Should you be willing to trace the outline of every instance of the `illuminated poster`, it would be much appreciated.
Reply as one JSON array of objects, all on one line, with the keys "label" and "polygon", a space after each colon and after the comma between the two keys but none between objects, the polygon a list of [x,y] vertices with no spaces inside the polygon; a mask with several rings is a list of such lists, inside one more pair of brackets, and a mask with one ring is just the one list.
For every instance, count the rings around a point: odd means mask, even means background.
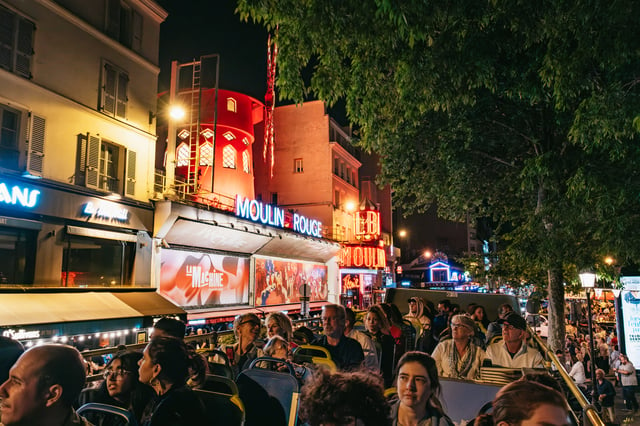
[{"label": "illuminated poster", "polygon": [[621,300],[624,334],[625,351],[631,362],[636,366],[640,366],[640,291],[625,291],[621,292]]},{"label": "illuminated poster", "polygon": [[256,258],[255,272],[256,293],[255,306],[264,306],[300,302],[300,289],[303,284],[307,284],[310,297],[310,301],[324,301],[328,297],[327,269],[326,265],[292,261],[285,261],[266,258]]},{"label": "illuminated poster", "polygon": [[163,249],[161,255],[161,262],[160,293],[181,307],[191,308],[206,307],[221,305],[248,305],[249,271],[249,259],[242,257],[168,249]]}]

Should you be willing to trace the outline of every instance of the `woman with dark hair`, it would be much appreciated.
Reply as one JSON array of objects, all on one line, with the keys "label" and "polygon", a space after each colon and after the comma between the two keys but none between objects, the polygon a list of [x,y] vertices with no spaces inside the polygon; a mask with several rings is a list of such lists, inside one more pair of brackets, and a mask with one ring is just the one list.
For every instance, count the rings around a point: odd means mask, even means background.
[{"label": "woman with dark hair", "polygon": [[[95,392],[81,394],[79,401],[80,405],[91,402],[113,405],[126,409],[132,413],[138,422],[141,420],[144,409],[154,395],[153,389],[149,386],[139,382],[137,362],[142,358],[142,353],[130,351],[123,351],[115,354],[104,369],[104,380]],[[111,418],[105,418],[95,413],[89,412],[83,416],[96,426],[106,426]]]},{"label": "woman with dark hair", "polygon": [[339,372],[332,374],[324,369],[319,369],[308,384],[303,387],[300,402],[300,419],[304,420],[309,426],[332,425],[351,425],[386,426],[390,424],[388,415],[389,409],[384,397],[384,391],[379,376],[364,371],[344,372]]},{"label": "woman with dark hair", "polygon": [[195,368],[192,355],[183,341],[174,338],[158,337],[152,339],[144,350],[143,356],[138,363],[139,367],[139,380],[143,383],[150,385],[156,393],[156,398],[147,406],[141,422],[142,426],[185,426],[205,424],[206,420],[204,408],[196,394],[186,385],[190,375],[190,369]]},{"label": "woman with dark hair", "polygon": [[371,305],[365,315],[364,324],[366,330],[374,342],[378,355],[378,359],[380,364],[379,368],[383,376],[385,388],[391,387],[393,379],[394,358],[396,349],[395,341],[390,332],[390,324],[383,310],[380,305]]},{"label": "woman with dark hair", "polygon": [[526,426],[533,425],[564,426],[568,425],[568,405],[564,396],[556,390],[537,382],[529,381],[516,381],[503,387],[497,394],[493,402],[492,414],[484,414],[476,418],[473,422],[474,426]]},{"label": "woman with dark hair", "polygon": [[453,422],[445,413],[439,399],[440,387],[436,364],[433,358],[425,353],[416,351],[412,351],[404,354],[399,361],[397,369],[396,387],[398,394],[398,400],[391,408],[392,426],[434,426],[443,425],[452,426]]},{"label": "woman with dark hair", "polygon": [[482,305],[474,304],[469,307],[467,312],[475,322],[483,336],[483,339],[486,335],[490,322],[485,309]]}]

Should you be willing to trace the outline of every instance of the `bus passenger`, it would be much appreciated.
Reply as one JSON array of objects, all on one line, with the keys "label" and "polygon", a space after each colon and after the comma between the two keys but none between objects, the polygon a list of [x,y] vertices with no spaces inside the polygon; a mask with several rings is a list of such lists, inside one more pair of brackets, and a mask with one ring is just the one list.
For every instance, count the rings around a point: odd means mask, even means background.
[{"label": "bus passenger", "polygon": [[191,354],[183,341],[175,338],[161,337],[155,337],[147,345],[139,362],[139,379],[142,383],[150,385],[156,393],[156,397],[146,408],[141,422],[142,426],[186,426],[206,424],[204,407],[192,389],[187,386],[192,360]]},{"label": "bus passenger", "polygon": [[451,322],[452,338],[440,341],[433,352],[432,356],[435,361],[438,368],[438,375],[442,377],[450,377],[460,379],[477,379],[485,356],[485,351],[472,342],[472,337],[475,331],[475,323],[473,319],[466,315],[455,315]]},{"label": "bus passenger", "polygon": [[408,425],[453,426],[453,422],[445,413],[439,399],[440,387],[435,360],[425,353],[416,351],[412,351],[404,354],[399,361],[397,369],[396,387],[398,394],[398,400],[391,408],[392,426]]},{"label": "bus passenger", "polygon": [[221,347],[221,350],[226,353],[232,367],[236,376],[244,369],[248,367],[253,360],[263,355],[263,343],[258,339],[261,328],[261,322],[257,315],[253,313],[246,313],[236,317],[234,321],[233,328],[236,340],[235,344],[228,346]]},{"label": "bus passenger", "polygon": [[380,371],[384,379],[385,389],[392,386],[393,379],[394,359],[396,347],[394,340],[389,330],[390,326],[386,316],[380,305],[374,305],[369,307],[364,322],[366,329],[376,345],[378,352],[378,357],[380,365]]},{"label": "bus passenger", "polygon": [[86,375],[84,362],[80,353],[73,347],[64,345],[48,344],[33,347],[22,354],[10,371],[9,378],[0,387],[0,415],[4,426],[32,425],[63,426],[92,426],[89,422],[74,411],[73,405],[85,384]]},{"label": "bus passenger", "polygon": [[530,347],[526,343],[527,325],[525,319],[514,312],[499,321],[503,324],[502,328],[503,340],[489,345],[486,352],[487,358],[491,359],[493,365],[508,368],[538,368],[543,366],[543,358],[539,351]]},{"label": "bus passenger", "polygon": [[568,426],[568,405],[565,397],[556,390],[536,382],[519,380],[505,386],[499,391],[494,399],[492,414],[484,414],[476,418],[473,422],[473,426],[492,426],[496,425],[505,426],[543,425],[548,426]]},{"label": "bus passenger", "polygon": [[350,370],[359,368],[362,364],[364,360],[364,354],[361,346],[357,341],[344,335],[346,315],[345,308],[340,305],[330,304],[324,306],[321,317],[322,321],[324,334],[312,342],[313,345],[321,346],[328,350],[331,356],[338,369],[343,370]]}]

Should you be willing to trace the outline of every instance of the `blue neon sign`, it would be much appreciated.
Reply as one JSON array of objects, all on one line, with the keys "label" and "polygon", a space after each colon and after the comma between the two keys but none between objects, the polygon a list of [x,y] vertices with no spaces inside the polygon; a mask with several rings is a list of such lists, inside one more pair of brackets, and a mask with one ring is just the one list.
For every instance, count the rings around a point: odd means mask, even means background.
[{"label": "blue neon sign", "polygon": [[285,224],[285,212],[281,208],[267,204],[262,203],[261,201],[244,198],[240,195],[236,195],[236,216],[266,225],[282,228],[290,228],[296,232],[320,238],[322,237],[322,223],[318,220],[306,218],[305,216],[295,213],[293,215],[293,219],[291,224]]},{"label": "blue neon sign", "polygon": [[0,182],[0,203],[3,203],[11,205],[18,205],[27,208],[34,208],[38,202],[38,199],[41,192],[38,190],[33,189],[16,185],[10,188],[3,182]]}]

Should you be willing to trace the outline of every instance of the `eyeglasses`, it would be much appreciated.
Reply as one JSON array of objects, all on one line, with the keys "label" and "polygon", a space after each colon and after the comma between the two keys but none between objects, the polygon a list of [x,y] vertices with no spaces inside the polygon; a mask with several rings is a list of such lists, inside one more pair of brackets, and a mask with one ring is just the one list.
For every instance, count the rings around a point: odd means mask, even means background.
[{"label": "eyeglasses", "polygon": [[114,380],[122,379],[125,376],[131,374],[131,372],[123,370],[105,370],[103,374],[104,380],[108,380],[111,376]]}]

